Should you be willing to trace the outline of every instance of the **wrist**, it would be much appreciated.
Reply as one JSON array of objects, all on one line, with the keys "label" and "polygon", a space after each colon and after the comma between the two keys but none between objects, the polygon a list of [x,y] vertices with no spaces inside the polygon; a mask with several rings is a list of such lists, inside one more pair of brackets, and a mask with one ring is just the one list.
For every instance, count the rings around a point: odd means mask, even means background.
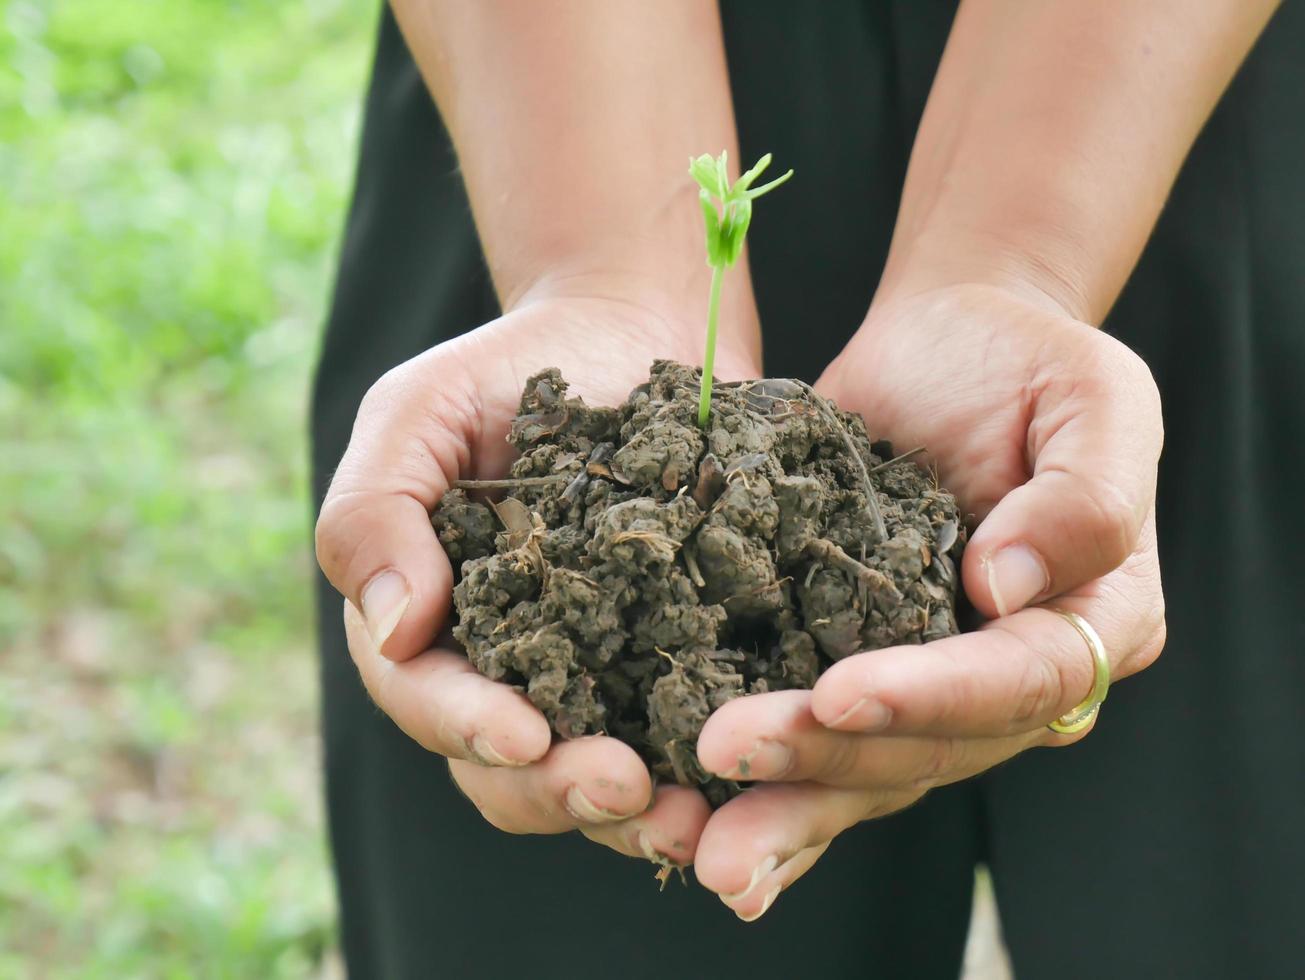
[{"label": "wrist", "polygon": [[1098,325],[1105,312],[1095,295],[1090,278],[1081,267],[1083,251],[1062,234],[1019,229],[1001,233],[950,228],[921,230],[904,242],[895,240],[872,307],[955,286],[979,286],[1000,290],[1050,313]]},{"label": "wrist", "polygon": [[[692,257],[692,266],[683,261],[667,261],[664,257],[643,255],[619,258],[614,250],[598,259],[580,255],[552,261],[530,274],[518,277],[510,290],[500,292],[502,308],[505,314],[541,303],[596,302],[610,305],[626,323],[633,319],[661,335],[669,349],[684,352],[675,356],[688,363],[701,363],[704,352],[711,270],[698,254]],[[718,341],[721,348],[760,366],[761,348],[759,320],[745,263],[741,263],[726,276],[721,299]]]}]

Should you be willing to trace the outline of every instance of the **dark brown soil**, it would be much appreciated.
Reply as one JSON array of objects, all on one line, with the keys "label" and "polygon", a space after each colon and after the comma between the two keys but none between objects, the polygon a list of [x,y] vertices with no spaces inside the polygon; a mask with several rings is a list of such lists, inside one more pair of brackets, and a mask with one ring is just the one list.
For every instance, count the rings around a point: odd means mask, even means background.
[{"label": "dark brown soil", "polygon": [[[521,452],[508,481],[464,482],[445,495],[432,520],[457,573],[455,635],[482,674],[521,687],[563,739],[604,731],[636,747],[658,777],[701,788],[716,806],[736,793],[740,785],[707,776],[696,759],[696,738],[711,711],[742,694],[810,687],[829,664],[858,651],[931,640],[957,632],[955,593],[965,532],[953,497],[908,458],[894,460],[890,444],[869,441],[861,417],[843,412],[802,383],[781,378],[716,386],[708,431],[696,426],[700,371],[662,360],[620,408],[592,407],[566,395],[567,384],[554,368],[530,378],[508,440]],[[498,501],[473,499],[505,490]]]}]

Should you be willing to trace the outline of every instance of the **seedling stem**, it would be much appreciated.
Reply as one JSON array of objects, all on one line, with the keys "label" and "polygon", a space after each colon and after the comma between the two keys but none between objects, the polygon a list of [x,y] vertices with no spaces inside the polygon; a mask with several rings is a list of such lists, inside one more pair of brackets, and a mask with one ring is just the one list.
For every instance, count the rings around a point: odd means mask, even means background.
[{"label": "seedling stem", "polygon": [[700,399],[698,420],[700,428],[705,429],[708,421],[711,397],[721,289],[724,273],[724,266],[717,265],[713,267],[709,299],[706,343]]}]

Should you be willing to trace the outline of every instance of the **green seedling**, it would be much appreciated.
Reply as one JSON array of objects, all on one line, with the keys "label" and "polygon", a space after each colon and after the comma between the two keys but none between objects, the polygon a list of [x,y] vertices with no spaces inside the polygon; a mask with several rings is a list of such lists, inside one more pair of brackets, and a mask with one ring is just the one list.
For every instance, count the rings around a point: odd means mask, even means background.
[{"label": "green seedling", "polygon": [[706,344],[698,419],[701,428],[706,429],[710,410],[721,285],[724,273],[740,256],[752,213],[752,201],[788,180],[794,174],[791,170],[771,182],[755,188],[751,186],[770,164],[772,157],[768,152],[731,186],[727,174],[727,154],[724,150],[717,158],[704,154],[690,161],[689,172],[700,187],[699,196],[706,226],[707,262],[713,270],[710,289]]}]

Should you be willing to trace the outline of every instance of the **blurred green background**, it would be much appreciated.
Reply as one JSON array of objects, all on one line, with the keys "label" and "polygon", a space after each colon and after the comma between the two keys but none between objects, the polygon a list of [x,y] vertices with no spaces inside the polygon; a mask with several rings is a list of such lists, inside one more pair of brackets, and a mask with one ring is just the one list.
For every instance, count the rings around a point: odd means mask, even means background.
[{"label": "blurred green background", "polygon": [[335,975],[333,903],[321,815],[310,594],[310,513],[306,461],[306,397],[353,168],[357,128],[377,5],[339,0],[0,0],[0,977],[275,977]]}]

